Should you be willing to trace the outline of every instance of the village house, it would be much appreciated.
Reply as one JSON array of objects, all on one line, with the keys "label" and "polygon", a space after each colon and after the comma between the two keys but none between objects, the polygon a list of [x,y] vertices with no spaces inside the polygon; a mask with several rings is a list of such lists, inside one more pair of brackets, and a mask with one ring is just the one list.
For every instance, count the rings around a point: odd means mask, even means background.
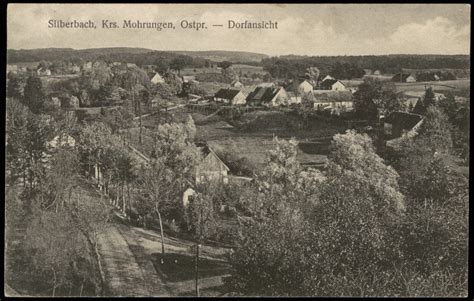
[{"label": "village house", "polygon": [[243,87],[243,85],[239,80],[235,80],[229,85],[234,88],[239,88],[239,89]]},{"label": "village house", "polygon": [[273,82],[263,82],[259,84],[258,83],[257,87],[261,87],[265,88],[276,87],[277,85]]},{"label": "village house", "polygon": [[244,105],[246,102],[246,97],[240,90],[234,89],[221,89],[215,94],[214,99],[214,101],[219,102],[226,104],[237,105]]},{"label": "village house", "polygon": [[416,82],[416,80],[415,76],[409,73],[401,73],[397,74],[392,77],[392,81],[395,82],[404,82],[408,83],[412,82]]},{"label": "village house", "polygon": [[386,144],[389,147],[396,149],[400,147],[402,142],[408,139],[412,139],[414,137],[418,134],[418,130],[422,124],[424,119],[422,115],[415,114],[403,112],[391,112],[384,120],[384,133],[387,139]]},{"label": "village house", "polygon": [[412,129],[415,125],[419,123],[423,117],[422,115],[396,111],[398,112],[393,112],[388,115],[384,120],[384,132],[385,136],[389,139],[399,138],[406,132]]},{"label": "village house", "polygon": [[18,67],[17,65],[13,65],[7,64],[7,74],[11,72],[12,73],[17,73],[18,71]]},{"label": "village house", "polygon": [[304,79],[299,79],[301,80],[295,80],[290,83],[287,87],[287,91],[292,92],[293,92],[299,95],[302,95],[313,92],[313,86],[308,80]]},{"label": "village house", "polygon": [[40,76],[51,76],[51,70],[47,68],[40,68],[38,69],[37,70],[37,75]]},{"label": "village house", "polygon": [[228,173],[230,169],[207,144],[201,144],[197,143],[197,145],[201,150],[203,154],[204,159],[200,162],[196,168],[195,175],[195,180],[197,185],[204,182],[212,181],[221,182],[227,185],[228,181]]},{"label": "village house", "polygon": [[254,91],[249,94],[246,99],[247,104],[254,106],[259,106],[264,105],[262,106],[272,107],[279,106],[282,104],[288,103],[289,97],[287,91],[282,87],[257,87]]},{"label": "village house", "polygon": [[326,80],[335,80],[335,78],[329,75],[327,75],[320,81],[322,82]]},{"label": "village house", "polygon": [[182,76],[182,79],[183,83],[192,83],[190,82],[198,84],[199,83],[196,79],[195,76]]},{"label": "village house", "polygon": [[[426,91],[405,91],[403,92],[404,96],[412,98],[421,98],[423,101],[426,93]],[[437,102],[442,100],[446,98],[446,96],[442,93],[433,92],[434,96],[434,100]]]},{"label": "village house", "polygon": [[343,112],[347,112],[353,110],[353,97],[351,91],[342,91],[320,90],[313,90],[314,104],[314,109],[321,111],[325,110],[329,111],[333,114],[338,115]]},{"label": "village house", "polygon": [[82,70],[88,72],[86,71],[91,71],[93,66],[93,63],[89,61],[89,62],[84,63],[82,67]]},{"label": "village house", "polygon": [[372,75],[372,70],[370,69],[363,69],[366,76],[367,75]]},{"label": "village house", "polygon": [[51,169],[51,159],[56,151],[57,153],[58,148],[74,148],[76,145],[76,139],[69,135],[65,133],[61,133],[46,143],[46,149],[44,153],[43,151],[43,156],[42,161],[47,169]]},{"label": "village house", "polygon": [[346,87],[341,81],[334,79],[324,79],[320,84],[320,89],[323,90],[344,91],[348,89]]},{"label": "village house", "polygon": [[152,77],[151,82],[154,84],[161,84],[165,83],[164,79],[163,78],[159,73],[154,73],[156,74]]}]

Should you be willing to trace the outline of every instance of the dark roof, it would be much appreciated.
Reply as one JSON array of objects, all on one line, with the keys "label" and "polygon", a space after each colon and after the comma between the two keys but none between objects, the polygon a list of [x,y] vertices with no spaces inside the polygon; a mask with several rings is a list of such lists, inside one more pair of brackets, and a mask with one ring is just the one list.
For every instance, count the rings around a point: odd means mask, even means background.
[{"label": "dark roof", "polygon": [[348,101],[352,101],[353,96],[351,92],[349,91],[337,91],[327,90],[323,91],[319,90],[313,90],[313,95],[316,99],[315,102],[335,102]]},{"label": "dark roof", "polygon": [[220,89],[215,95],[216,98],[219,98],[231,100],[240,92],[240,90],[232,89]]},{"label": "dark roof", "polygon": [[397,74],[392,77],[392,81],[401,82],[399,81],[404,82],[405,82],[408,77],[412,75],[413,74],[408,73],[404,73],[400,74],[401,73]]},{"label": "dark roof", "polygon": [[223,166],[225,166],[226,169],[229,170],[229,168],[225,162],[212,150],[207,143],[203,142],[196,142],[195,145],[200,149],[202,154],[203,154],[203,158],[207,157],[208,155],[212,153],[217,160],[221,162]]},{"label": "dark roof", "polygon": [[409,130],[413,128],[418,122],[420,122],[423,117],[422,115],[417,114],[402,112],[392,112],[386,117],[384,122],[386,123],[395,124],[405,130]]},{"label": "dark roof", "polygon": [[247,102],[261,102],[263,103],[270,102],[275,96],[282,88],[280,87],[257,87],[254,91],[249,94],[246,98]]},{"label": "dark roof", "polygon": [[323,81],[322,81],[320,85],[320,88],[323,89],[331,89],[333,85],[334,84],[340,80],[334,79],[327,79]]}]

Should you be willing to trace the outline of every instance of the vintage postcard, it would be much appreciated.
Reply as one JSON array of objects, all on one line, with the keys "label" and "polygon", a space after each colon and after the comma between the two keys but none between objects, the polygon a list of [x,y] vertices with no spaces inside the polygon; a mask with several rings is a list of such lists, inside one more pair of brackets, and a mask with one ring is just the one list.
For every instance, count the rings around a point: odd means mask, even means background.
[{"label": "vintage postcard", "polygon": [[468,293],[468,241],[471,6],[465,4],[46,4],[9,3],[7,8],[5,174],[5,219],[4,295],[12,297],[209,297],[260,296],[363,297],[466,297]]}]

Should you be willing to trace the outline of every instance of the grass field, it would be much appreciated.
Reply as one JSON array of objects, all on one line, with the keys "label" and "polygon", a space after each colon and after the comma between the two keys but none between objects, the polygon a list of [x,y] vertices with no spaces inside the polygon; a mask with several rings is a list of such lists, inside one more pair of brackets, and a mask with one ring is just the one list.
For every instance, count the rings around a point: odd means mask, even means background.
[{"label": "grass field", "polygon": [[470,89],[470,79],[457,79],[459,80],[439,81],[408,83],[395,83],[395,88],[396,86],[397,91],[424,91],[428,87],[432,87],[433,91],[459,90]]},{"label": "grass field", "polygon": [[164,119],[164,114],[150,116],[143,119],[143,124],[147,129],[142,136],[142,144],[138,144],[138,128],[131,129],[131,134],[129,138],[133,146],[147,156],[150,155],[153,145],[151,133],[161,122],[184,121],[190,113],[195,121],[197,130],[196,139],[207,142],[218,153],[230,153],[239,160],[243,160],[260,169],[264,166],[268,151],[274,146],[273,137],[288,139],[295,136],[299,144],[297,157],[300,163],[310,165],[319,165],[325,162],[331,137],[335,134],[345,131],[345,126],[331,124],[326,121],[318,119],[310,120],[307,129],[296,130],[294,127],[300,117],[279,111],[258,111],[246,114],[239,120],[240,124],[248,124],[245,131],[238,126],[229,124],[223,117],[216,115],[209,119],[206,118],[207,114],[196,112],[188,112],[186,108],[181,108],[173,111],[174,116],[168,115]]}]

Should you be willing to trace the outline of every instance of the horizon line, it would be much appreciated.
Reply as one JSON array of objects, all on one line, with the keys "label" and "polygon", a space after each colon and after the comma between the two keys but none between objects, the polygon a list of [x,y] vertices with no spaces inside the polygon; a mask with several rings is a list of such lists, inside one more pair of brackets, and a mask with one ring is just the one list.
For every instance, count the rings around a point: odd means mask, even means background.
[{"label": "horizon line", "polygon": [[121,48],[140,49],[144,49],[152,51],[167,52],[213,52],[211,51],[220,52],[235,52],[256,54],[263,55],[270,57],[293,56],[321,57],[356,56],[394,56],[398,55],[403,56],[403,55],[422,56],[470,56],[470,54],[460,54],[462,53],[454,54],[442,54],[426,53],[422,54],[406,53],[397,53],[375,54],[339,54],[335,55],[297,54],[290,53],[286,54],[279,54],[271,55],[266,53],[258,52],[247,51],[237,50],[175,50],[169,50],[153,49],[144,47],[132,46],[113,46],[111,47],[104,46],[100,47],[81,48],[65,47],[54,47],[32,48],[7,48],[7,50],[27,51],[36,50],[59,49],[85,50],[94,49],[116,49]]}]

